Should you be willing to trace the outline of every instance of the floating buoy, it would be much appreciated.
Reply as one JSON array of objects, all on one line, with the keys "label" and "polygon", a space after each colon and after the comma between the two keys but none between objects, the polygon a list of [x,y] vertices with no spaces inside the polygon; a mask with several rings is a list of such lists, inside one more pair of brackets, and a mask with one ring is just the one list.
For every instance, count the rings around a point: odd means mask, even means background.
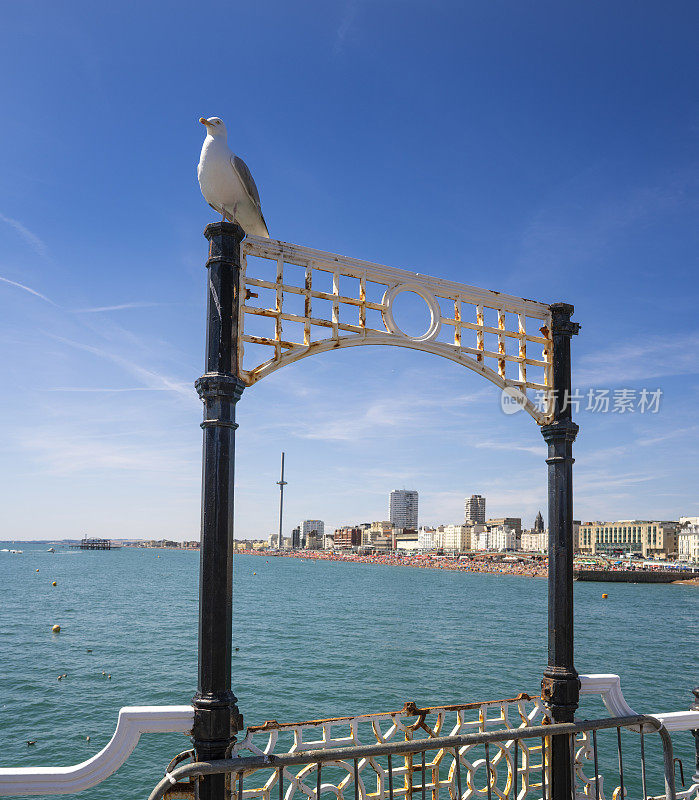
[{"label": "floating buoy", "polygon": [[58,675],[60,676],[57,676],[57,680],[59,681],[61,680],[63,676],[62,675]]},{"label": "floating buoy", "polygon": [[53,581],[52,584],[52,586],[55,586],[53,587],[57,586],[57,582],[55,581]]},{"label": "floating buoy", "polygon": [[90,735],[86,736],[86,741],[88,741],[89,743],[90,739],[90,736],[88,736]]},{"label": "floating buoy", "polygon": [[106,672],[104,671],[102,671],[102,675],[105,676],[106,676]]},{"label": "floating buoy", "polygon": [[255,572],[253,572],[253,575],[257,575],[257,573]]},{"label": "floating buoy", "polygon": [[28,746],[34,745],[36,742],[36,740],[27,740],[26,742]]},{"label": "floating buoy", "polygon": [[107,677],[111,680],[112,677],[110,673]]},{"label": "floating buoy", "polygon": [[93,652],[93,650],[88,648],[87,647],[86,652],[91,653]]},{"label": "floating buoy", "polygon": [[58,633],[62,630],[61,629],[60,625],[56,624],[52,626],[52,633]]},{"label": "floating buoy", "polygon": [[38,567],[35,571],[38,573],[39,571]]},{"label": "floating buoy", "polygon": [[602,596],[603,599],[607,599],[608,598],[608,594],[607,593],[603,593]]}]

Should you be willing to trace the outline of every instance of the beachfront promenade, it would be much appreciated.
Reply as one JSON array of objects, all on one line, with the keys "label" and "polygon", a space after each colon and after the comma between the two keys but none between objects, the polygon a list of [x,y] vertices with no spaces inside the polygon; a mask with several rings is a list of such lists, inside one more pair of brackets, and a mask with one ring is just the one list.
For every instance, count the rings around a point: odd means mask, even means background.
[{"label": "beachfront promenade", "polygon": [[241,550],[236,554],[267,557],[288,557],[314,560],[335,561],[432,569],[439,569],[464,572],[517,575],[518,576],[543,578],[547,577],[547,561],[509,562],[495,560],[491,557],[475,557],[471,559],[426,554],[398,556],[394,554],[381,554],[361,555],[354,553],[333,553],[322,551],[305,551],[301,550],[271,553],[267,551]]}]

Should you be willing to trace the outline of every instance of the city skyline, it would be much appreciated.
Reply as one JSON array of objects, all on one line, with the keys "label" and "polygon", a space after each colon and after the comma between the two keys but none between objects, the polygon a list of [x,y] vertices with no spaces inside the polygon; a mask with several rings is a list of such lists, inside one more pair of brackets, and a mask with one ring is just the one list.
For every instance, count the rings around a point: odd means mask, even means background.
[{"label": "city skyline", "polygon": [[[699,325],[696,318],[699,180],[694,72],[697,8],[683,3],[668,8],[624,4],[605,7],[518,3],[415,7],[401,15],[389,4],[240,6],[234,14],[239,61],[256,66],[239,85],[220,79],[219,53],[231,50],[230,27],[209,25],[197,9],[155,1],[136,26],[124,10],[95,3],[88,13],[39,0],[7,7],[0,36],[0,63],[8,77],[0,94],[14,121],[0,132],[7,168],[0,177],[0,325],[3,390],[0,396],[4,535],[12,539],[125,536],[192,540],[199,537],[202,407],[192,384],[203,372],[206,243],[201,230],[217,218],[201,197],[195,173],[204,134],[198,117],[218,115],[227,123],[230,147],[244,158],[255,178],[272,238],[549,303],[569,301],[582,328],[571,344],[579,433],[573,448],[575,519],[675,518],[699,513],[696,477],[699,426],[693,422],[699,391]],[[277,529],[279,451],[287,453],[286,519],[302,520],[310,509],[334,528],[354,518],[383,519],[387,493],[396,486],[419,486],[422,519],[462,520],[463,497],[475,490],[488,497],[488,515],[532,517],[546,507],[547,453],[539,428],[525,413],[506,414],[497,387],[450,361],[404,348],[356,347],[307,358],[246,389],[237,407],[235,533],[245,539]],[[420,335],[430,318],[424,302],[405,293],[396,304],[396,322]],[[662,392],[657,410],[641,408],[643,393]],[[230,7],[214,0],[209,13],[230,19]]]}]

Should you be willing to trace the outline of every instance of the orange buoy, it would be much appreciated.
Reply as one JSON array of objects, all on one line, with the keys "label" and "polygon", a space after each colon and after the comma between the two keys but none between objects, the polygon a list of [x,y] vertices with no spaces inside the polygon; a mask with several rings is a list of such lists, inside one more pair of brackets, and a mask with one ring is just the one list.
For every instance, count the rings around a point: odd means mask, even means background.
[{"label": "orange buoy", "polygon": [[607,599],[608,598],[608,594],[607,593],[603,593],[602,596],[603,599]]},{"label": "orange buoy", "polygon": [[58,633],[62,630],[61,629],[60,625],[56,624],[52,626],[52,633]]},{"label": "orange buoy", "polygon": [[56,580],[55,582],[54,580],[52,583],[52,586],[56,586],[57,584]]}]

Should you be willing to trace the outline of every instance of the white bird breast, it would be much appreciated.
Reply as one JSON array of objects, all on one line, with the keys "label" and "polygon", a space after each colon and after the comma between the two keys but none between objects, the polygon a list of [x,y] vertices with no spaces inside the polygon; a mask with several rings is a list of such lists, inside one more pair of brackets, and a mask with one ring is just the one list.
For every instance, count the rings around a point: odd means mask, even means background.
[{"label": "white bird breast", "polygon": [[251,203],[246,192],[231,163],[231,153],[229,149],[223,142],[219,143],[214,137],[207,137],[202,148],[201,156],[198,168],[198,177],[203,196],[211,204],[219,207],[226,206],[231,212],[236,203],[240,206],[244,203]]}]

